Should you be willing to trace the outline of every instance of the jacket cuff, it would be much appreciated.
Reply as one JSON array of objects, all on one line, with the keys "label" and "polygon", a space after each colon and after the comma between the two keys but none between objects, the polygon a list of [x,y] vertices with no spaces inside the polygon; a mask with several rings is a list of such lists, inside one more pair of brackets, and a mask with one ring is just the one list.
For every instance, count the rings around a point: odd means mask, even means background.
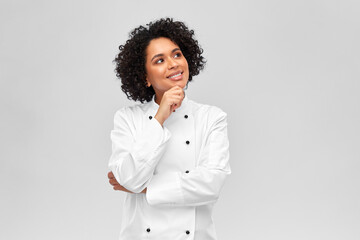
[{"label": "jacket cuff", "polygon": [[180,172],[168,172],[170,173],[165,173],[153,175],[152,179],[147,187],[146,197],[149,205],[157,205],[161,204],[172,205],[176,205],[180,204],[184,202],[184,197],[181,189],[180,176]]}]

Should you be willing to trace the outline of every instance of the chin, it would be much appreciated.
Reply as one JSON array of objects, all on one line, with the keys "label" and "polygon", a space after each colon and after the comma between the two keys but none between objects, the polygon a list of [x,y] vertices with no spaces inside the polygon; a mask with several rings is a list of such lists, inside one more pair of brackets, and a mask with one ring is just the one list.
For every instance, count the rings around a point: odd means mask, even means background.
[{"label": "chin", "polygon": [[175,83],[175,86],[178,86],[184,89],[186,85],[186,83],[182,82],[179,82]]}]

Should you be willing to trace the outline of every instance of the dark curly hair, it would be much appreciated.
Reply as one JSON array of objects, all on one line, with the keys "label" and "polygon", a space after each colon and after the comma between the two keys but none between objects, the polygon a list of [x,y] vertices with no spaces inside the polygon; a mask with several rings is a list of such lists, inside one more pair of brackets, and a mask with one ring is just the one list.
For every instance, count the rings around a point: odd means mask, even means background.
[{"label": "dark curly hair", "polygon": [[171,18],[162,18],[156,21],[146,24],[146,26],[140,26],[136,28],[129,34],[129,38],[124,45],[119,46],[120,51],[114,60],[116,64],[116,76],[121,79],[121,88],[128,98],[142,103],[151,101],[155,92],[152,86],[147,87],[145,78],[146,72],[145,64],[146,60],[146,49],[152,39],[163,37],[168,38],[178,45],[187,61],[189,69],[189,75],[188,84],[192,79],[192,77],[198,75],[200,71],[204,69],[206,61],[202,55],[203,49],[198,45],[198,41],[194,39],[194,31],[189,29],[183,22],[175,21]]}]

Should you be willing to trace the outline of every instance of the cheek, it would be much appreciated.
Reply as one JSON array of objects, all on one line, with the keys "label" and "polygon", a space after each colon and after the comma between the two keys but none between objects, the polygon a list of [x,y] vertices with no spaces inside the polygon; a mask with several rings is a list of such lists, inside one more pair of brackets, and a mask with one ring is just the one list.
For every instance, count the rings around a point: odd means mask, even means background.
[{"label": "cheek", "polygon": [[188,63],[186,59],[184,58],[183,64],[188,70]]},{"label": "cheek", "polygon": [[154,75],[158,77],[163,77],[164,73],[164,68],[160,67],[158,67],[154,69]]},{"label": "cheek", "polygon": [[185,66],[187,70],[187,74],[189,74],[189,69],[187,61],[185,61],[185,65],[183,66]]},{"label": "cheek", "polygon": [[148,68],[148,76],[152,78],[153,79],[163,78],[163,77],[165,74],[164,68],[160,67],[152,67]]}]

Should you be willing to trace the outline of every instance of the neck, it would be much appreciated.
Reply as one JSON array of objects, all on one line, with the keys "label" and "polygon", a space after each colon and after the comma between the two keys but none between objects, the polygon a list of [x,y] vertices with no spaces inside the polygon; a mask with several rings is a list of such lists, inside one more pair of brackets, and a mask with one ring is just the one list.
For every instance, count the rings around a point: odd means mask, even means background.
[{"label": "neck", "polygon": [[155,102],[160,106],[161,101],[163,96],[163,94],[155,94]]}]

